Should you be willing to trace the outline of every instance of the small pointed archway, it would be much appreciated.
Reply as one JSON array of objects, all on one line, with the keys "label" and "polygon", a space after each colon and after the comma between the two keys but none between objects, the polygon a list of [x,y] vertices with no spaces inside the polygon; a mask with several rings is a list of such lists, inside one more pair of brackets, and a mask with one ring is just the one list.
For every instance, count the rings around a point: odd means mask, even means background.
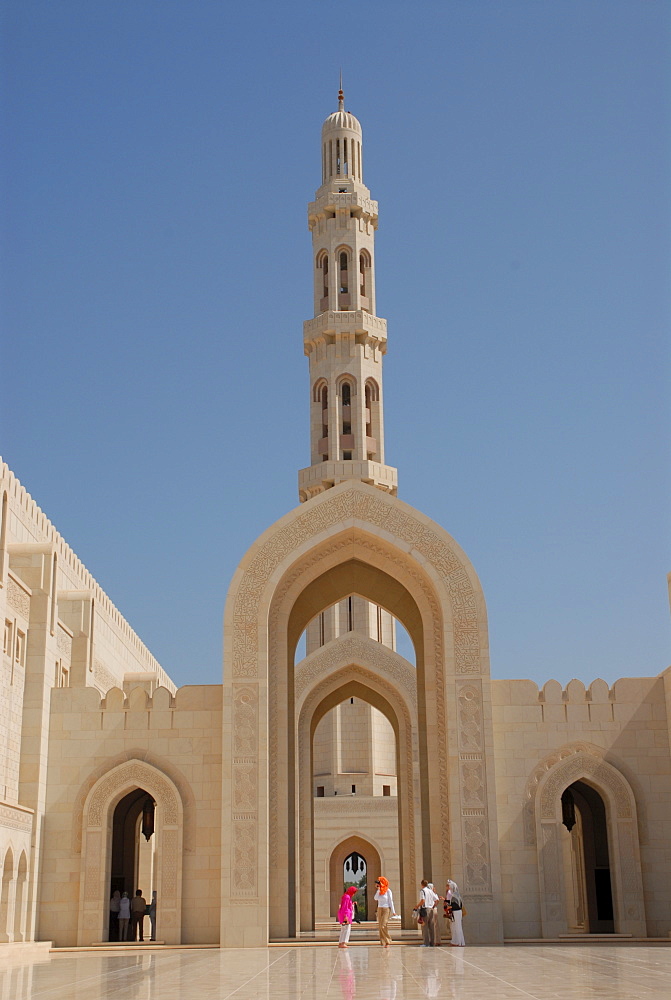
[{"label": "small pointed archway", "polygon": [[376,876],[382,873],[382,864],[379,851],[370,841],[359,835],[353,835],[340,842],[332,851],[329,861],[330,916],[336,916],[343,890],[345,861],[355,853],[365,860],[367,878],[366,891],[367,919],[372,919],[375,912],[374,896]]},{"label": "small pointed archway", "polygon": [[82,946],[106,940],[108,932],[109,899],[112,873],[112,853],[115,809],[130,794],[142,791],[144,799],[150,795],[156,805],[156,856],[157,924],[161,940],[177,945],[181,940],[183,805],[177,787],[165,773],[144,761],[130,760],[118,765],[98,779],[89,792],[84,805],[82,823],[82,843],[78,945]]},{"label": "small pointed archway", "polygon": [[[602,757],[602,752],[597,746],[586,749],[581,745],[580,750],[567,747],[539,781],[534,796],[541,915],[543,938],[556,937],[570,930],[570,917],[567,903],[570,893],[562,849],[562,842],[566,828],[562,811],[562,797],[568,788],[576,788],[583,801],[586,815],[587,806],[602,824],[601,837],[607,839],[608,878],[611,893],[606,890],[606,876],[591,876],[591,886],[585,874],[585,922],[589,928],[589,893],[592,897],[593,926],[599,925],[596,880],[601,879],[602,916],[607,912],[607,897],[612,898],[613,928],[616,933],[646,936],[646,929],[636,807],[632,789],[620,771]],[[599,801],[604,807],[603,821],[599,819]],[[593,864],[603,872],[606,866]],[[604,845],[600,845],[602,862]]]}]

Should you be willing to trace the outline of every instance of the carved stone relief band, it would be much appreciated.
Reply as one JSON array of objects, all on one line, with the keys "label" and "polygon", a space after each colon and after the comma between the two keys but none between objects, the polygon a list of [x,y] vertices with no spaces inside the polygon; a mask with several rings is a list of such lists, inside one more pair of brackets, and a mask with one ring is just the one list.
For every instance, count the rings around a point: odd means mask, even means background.
[{"label": "carved stone relief band", "polygon": [[30,615],[30,597],[28,593],[17,584],[15,580],[9,577],[7,583],[7,602],[17,614],[21,615],[28,622]]},{"label": "carved stone relief band", "polygon": [[482,687],[479,679],[457,684],[457,701],[461,819],[462,840],[464,847],[464,891],[473,896],[487,896],[492,892],[486,776],[483,730]]},{"label": "carved stone relief band", "polygon": [[241,684],[235,683],[232,690],[233,706],[232,814],[232,829],[230,862],[232,894],[234,898],[258,896],[257,854],[259,805],[258,800],[259,789],[258,752],[259,730],[259,708],[257,687],[249,683]]}]

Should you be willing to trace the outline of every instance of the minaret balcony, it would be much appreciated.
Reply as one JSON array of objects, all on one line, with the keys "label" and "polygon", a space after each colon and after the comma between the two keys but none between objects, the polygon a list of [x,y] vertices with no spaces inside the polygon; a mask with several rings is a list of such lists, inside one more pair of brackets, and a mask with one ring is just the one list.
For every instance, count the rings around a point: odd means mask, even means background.
[{"label": "minaret balcony", "polygon": [[302,502],[344,481],[357,480],[367,483],[393,495],[397,496],[397,469],[372,460],[363,461],[353,460],[330,461],[326,460],[299,471],[299,497]]},{"label": "minaret balcony", "polygon": [[325,341],[334,340],[341,336],[356,336],[363,335],[368,339],[378,344],[383,353],[386,349],[387,333],[387,326],[386,321],[364,310],[345,310],[341,311],[326,311],[303,323],[305,353],[310,353],[309,347],[317,341]]},{"label": "minaret balcony", "polygon": [[371,220],[375,228],[377,227],[378,213],[378,203],[360,191],[355,190],[346,192],[327,191],[322,194],[313,202],[308,204],[308,220],[309,226],[311,230],[321,216],[323,218],[339,210],[348,209],[358,216]]}]

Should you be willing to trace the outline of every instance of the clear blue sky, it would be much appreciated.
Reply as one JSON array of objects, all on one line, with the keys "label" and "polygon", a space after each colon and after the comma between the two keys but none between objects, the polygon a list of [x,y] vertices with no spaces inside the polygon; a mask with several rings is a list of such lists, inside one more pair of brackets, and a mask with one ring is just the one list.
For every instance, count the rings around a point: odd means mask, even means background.
[{"label": "clear blue sky", "polygon": [[312,315],[311,252],[305,209],[320,181],[320,126],[335,106],[339,66],[343,68],[347,105],[364,125],[365,181],[381,204],[377,245],[378,311],[390,324],[385,376],[387,459],[399,469],[399,496],[440,522],[465,549],[480,576],[488,605],[493,676],[544,680],[656,674],[669,664],[669,351],[671,4],[654,0],[610,0],[275,3],[5,0],[2,11],[4,112],[2,455],[177,683],[220,681],[223,600],[236,565],[255,537],[297,503],[296,473],[309,462],[307,361],[302,354],[302,321]]}]

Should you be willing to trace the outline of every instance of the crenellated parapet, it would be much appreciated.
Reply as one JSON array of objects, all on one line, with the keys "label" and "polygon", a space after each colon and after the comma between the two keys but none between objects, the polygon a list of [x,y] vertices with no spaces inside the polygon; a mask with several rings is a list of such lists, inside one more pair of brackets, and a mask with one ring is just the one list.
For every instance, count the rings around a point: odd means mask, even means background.
[{"label": "crenellated parapet", "polygon": [[580,680],[574,679],[564,686],[554,679],[548,680],[541,689],[532,680],[492,680],[492,701],[502,723],[510,724],[533,723],[551,723],[571,725],[611,723],[625,723],[632,719],[641,722],[648,720],[665,721],[667,715],[663,676],[658,677],[622,678],[610,685],[604,680],[598,677],[587,686]]}]

